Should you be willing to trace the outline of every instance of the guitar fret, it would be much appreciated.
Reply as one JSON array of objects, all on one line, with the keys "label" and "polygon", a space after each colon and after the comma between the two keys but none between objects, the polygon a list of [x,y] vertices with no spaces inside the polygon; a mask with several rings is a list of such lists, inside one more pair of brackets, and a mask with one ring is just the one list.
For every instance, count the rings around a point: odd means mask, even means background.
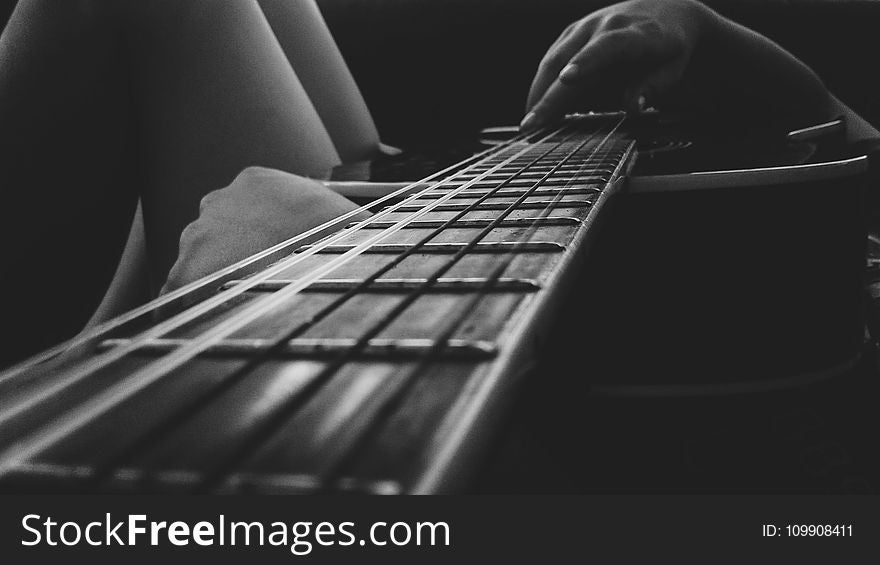
[{"label": "guitar fret", "polygon": [[[493,178],[500,177],[505,178],[511,174],[515,174],[519,178],[539,178],[544,176],[551,172],[555,175],[564,176],[579,176],[599,173],[604,174],[609,174],[614,171],[612,167],[606,167],[593,166],[589,167],[577,167],[569,169],[550,167],[529,168],[525,170],[519,169],[503,170],[505,169],[497,169],[486,176],[486,178]],[[481,171],[470,172],[460,174],[455,178],[469,179],[481,175]]]},{"label": "guitar fret", "polygon": [[[511,170],[518,171],[525,167],[530,171],[541,170],[540,169],[565,171],[574,170],[579,170],[588,166],[592,168],[601,167],[613,168],[616,160],[612,159],[598,159],[579,162],[568,162],[565,164],[559,165],[558,161],[540,162],[532,164],[528,162],[514,163],[502,165],[498,170],[502,171]],[[493,167],[492,163],[486,163],[486,164],[474,166],[468,169],[470,171],[486,171]]]},{"label": "guitar fret", "polygon": [[[476,198],[488,195],[491,193],[491,197],[514,197],[518,198],[527,194],[530,196],[557,196],[562,194],[569,195],[597,194],[601,192],[598,188],[582,187],[573,187],[571,188],[549,189],[537,189],[530,192],[526,190],[508,189],[503,189],[492,192],[488,190],[466,190],[453,196],[453,198]],[[437,199],[449,193],[441,188],[420,196],[420,199]]]},{"label": "guitar fret", "polygon": [[[621,151],[611,148],[598,150],[594,152],[591,150],[589,155],[574,155],[569,158],[567,163],[575,163],[605,158],[621,158]],[[509,153],[502,152],[480,162],[483,163],[493,163],[504,162]],[[530,156],[519,156],[507,162],[515,164],[519,163],[530,162]],[[557,159],[544,156],[538,161],[548,161],[552,162]],[[555,156],[555,153],[550,154]]]},{"label": "guitar fret", "polygon": [[[551,174],[540,172],[532,174],[528,173],[518,174],[514,179],[510,173],[494,174],[490,174],[480,178],[481,181],[494,181],[498,182],[519,180],[520,181],[530,181],[534,183],[539,182],[543,183],[547,181],[566,182],[573,182],[577,180],[596,178],[605,178],[613,172],[609,170],[596,169],[577,173],[556,172]],[[465,182],[476,179],[479,175],[464,175],[457,176],[455,180]]]},{"label": "guitar fret", "polygon": [[[546,241],[518,242],[500,241],[502,242],[481,242],[472,247],[470,253],[495,253],[499,254],[523,252],[561,252],[566,248],[559,243]],[[422,245],[416,253],[435,254],[454,254],[467,247],[468,243],[430,243]],[[375,244],[362,252],[366,254],[404,253],[410,251],[414,246],[406,244]],[[318,253],[325,254],[339,254],[347,252],[355,248],[355,245],[330,245],[319,248]],[[299,248],[297,252],[312,248],[312,245]]]},{"label": "guitar fret", "polygon": [[307,474],[269,474],[247,473],[234,473],[227,478],[219,489],[220,493],[234,493],[243,492],[257,494],[305,494],[317,491],[323,487],[322,481],[317,477]]},{"label": "guitar fret", "polygon": [[[518,204],[515,209],[522,210],[542,210],[550,208],[578,208],[589,207],[592,203],[586,200],[576,200],[564,199],[556,201],[547,201],[525,202]],[[468,210],[472,211],[491,210],[505,210],[509,208],[512,203],[490,203],[484,202],[478,205],[459,203],[441,204],[432,208],[432,211],[457,211]],[[410,204],[396,208],[395,212],[414,212],[421,211],[425,205]]]},{"label": "guitar fret", "polygon": [[[218,489],[218,493],[232,493],[241,492],[267,494],[305,494],[315,492],[324,486],[320,478],[307,474],[248,473],[233,473]],[[149,470],[125,467],[115,470],[106,480],[106,491],[120,493],[135,491],[146,482],[155,487],[171,490],[185,491],[201,483],[204,477],[201,472],[178,470]],[[95,477],[95,469],[89,466],[33,462],[20,464],[5,477],[4,484],[21,482],[26,489],[37,484],[50,488],[54,485],[73,487]],[[387,495],[400,494],[404,488],[396,481],[341,478],[338,485],[343,490],[368,494]]]},{"label": "guitar fret", "polygon": [[[558,169],[549,167],[529,168],[527,172],[522,172],[522,169],[516,168],[508,170],[502,169],[497,169],[488,174],[485,178],[508,178],[514,176],[517,178],[541,178],[550,173],[550,178],[557,176],[573,176],[604,175],[609,174],[613,171],[613,167],[591,167],[587,168],[577,167],[567,169],[562,167]],[[457,175],[455,179],[471,179],[488,171],[475,170],[471,173]]]},{"label": "guitar fret", "polygon": [[[307,493],[316,491],[327,486],[316,476],[305,474],[287,474],[243,472],[230,474],[220,492],[243,492],[259,494],[288,494]],[[365,494],[384,495],[397,495],[403,493],[403,487],[399,482],[388,480],[361,480],[349,478],[341,478],[338,485],[341,490]]]},{"label": "guitar fret", "polygon": [[[378,279],[360,288],[364,283],[364,279],[330,279],[318,281],[305,288],[304,292],[346,292],[356,288],[364,292],[395,292],[417,290],[427,293],[438,293],[482,291],[499,292],[524,291],[533,292],[541,289],[541,285],[532,279],[514,278],[501,278],[490,283],[490,278],[441,278],[427,287],[428,278],[409,278],[407,279]],[[297,280],[274,279],[264,281],[250,289],[254,291],[274,292],[297,282]],[[234,280],[226,283],[221,289],[230,288],[247,281],[243,280]]]},{"label": "guitar fret", "polygon": [[[542,169],[558,171],[575,170],[587,170],[599,168],[614,168],[614,159],[597,159],[591,160],[569,162],[560,165],[558,160],[553,160],[542,162],[507,163],[502,165],[495,170],[498,172],[512,171],[521,172],[534,172]],[[488,170],[496,166],[490,163],[486,163],[468,169],[465,174],[469,174],[483,170]]]},{"label": "guitar fret", "polygon": [[[437,343],[433,340],[405,338],[400,339],[384,338],[373,338],[362,349],[354,354],[358,357],[389,359],[393,360],[419,358],[429,354],[436,354]],[[276,353],[281,357],[310,358],[327,358],[351,353],[358,340],[346,338],[298,338],[287,341]],[[494,342],[486,340],[449,339],[440,352],[442,358],[449,358],[469,360],[480,360],[492,358],[497,354],[497,347]],[[235,356],[251,356],[261,354],[274,345],[274,341],[270,339],[227,339],[219,342],[206,350],[206,355]],[[189,343],[188,339],[170,338],[159,338],[146,341],[137,351],[150,354],[164,354]],[[99,351],[127,345],[128,339],[115,338],[102,341],[98,347]]]},{"label": "guitar fret", "polygon": [[[558,226],[579,225],[583,222],[579,218],[560,216],[550,217],[507,218],[496,224],[498,228],[511,227]],[[459,219],[448,225],[449,228],[483,228],[494,223],[496,219],[482,218],[475,219]],[[406,225],[404,229],[435,229],[445,226],[446,222],[442,220],[415,220]],[[395,225],[394,221],[372,221],[359,229],[386,229]],[[358,222],[347,225],[349,229],[358,225]]]},{"label": "guitar fret", "polygon": [[[564,178],[552,177],[540,182],[540,187],[574,186],[598,188],[606,183],[609,177],[605,176],[600,177],[592,176],[584,176],[573,179],[569,177]],[[504,179],[488,180],[483,180],[476,182],[470,186],[470,189],[496,188],[501,185],[503,180],[504,186],[513,188],[522,187],[526,187],[530,188],[534,187],[539,183],[534,179],[525,179],[518,178],[510,180],[504,181]],[[454,188],[461,186],[463,182],[457,182],[460,178],[453,181],[438,183],[437,188],[441,188],[445,187]]]},{"label": "guitar fret", "polygon": [[484,170],[477,169],[473,170],[469,170],[465,173],[459,173],[456,177],[468,176],[472,177],[482,173],[490,172],[488,176],[515,175],[519,177],[526,176],[542,176],[548,173],[556,175],[564,174],[567,175],[574,175],[578,174],[582,175],[613,171],[614,168],[612,164],[605,164],[601,162],[590,162],[592,163],[568,167],[559,167],[547,165],[532,165],[527,168],[525,166],[503,167],[489,171],[493,167],[489,167]]},{"label": "guitar fret", "polygon": [[[512,161],[506,161],[502,159],[488,160],[483,162],[478,166],[491,166],[503,163],[502,167],[531,166],[554,166],[559,165],[560,159],[557,157],[545,157],[535,161],[533,159],[516,159]],[[588,165],[603,164],[612,163],[618,159],[618,155],[603,154],[605,155],[598,155],[594,158],[582,157],[576,157],[570,158],[560,167],[576,167]]]}]

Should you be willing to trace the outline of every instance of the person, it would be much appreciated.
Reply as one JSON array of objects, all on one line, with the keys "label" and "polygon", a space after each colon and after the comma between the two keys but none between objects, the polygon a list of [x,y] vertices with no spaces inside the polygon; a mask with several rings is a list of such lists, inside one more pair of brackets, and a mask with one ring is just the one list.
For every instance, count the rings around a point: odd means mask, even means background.
[{"label": "person", "polygon": [[[317,176],[338,161],[364,159],[382,150],[377,133],[335,46],[315,50],[315,44],[331,45],[314,3],[259,0],[213,3],[209,9],[196,0],[117,0],[104,2],[21,0],[0,42],[0,112],[4,113],[2,182],[8,197],[3,220],[26,246],[5,251],[16,271],[54,274],[58,267],[47,259],[82,256],[83,241],[104,243],[99,262],[110,263],[121,247],[138,197],[142,201],[147,255],[155,288],[173,289],[347,211],[354,206],[307,177]],[[878,132],[829,93],[816,73],[772,41],[727,19],[695,0],[633,0],[601,9],[568,26],[548,50],[535,75],[521,127],[525,132],[553,122],[572,109],[609,103],[637,113],[643,106],[684,107],[717,114],[744,107],[752,120],[770,116],[784,127],[810,125],[845,115],[849,141],[878,139]],[[109,276],[80,271],[75,275],[86,280],[78,294],[92,298],[76,319],[95,304],[95,286],[103,291]],[[124,293],[132,278],[118,275],[106,296]],[[327,65],[343,89],[321,88]],[[100,237],[82,237],[70,222],[99,233]],[[41,317],[47,319],[59,305],[48,300]],[[105,298],[97,318],[114,315]]]}]

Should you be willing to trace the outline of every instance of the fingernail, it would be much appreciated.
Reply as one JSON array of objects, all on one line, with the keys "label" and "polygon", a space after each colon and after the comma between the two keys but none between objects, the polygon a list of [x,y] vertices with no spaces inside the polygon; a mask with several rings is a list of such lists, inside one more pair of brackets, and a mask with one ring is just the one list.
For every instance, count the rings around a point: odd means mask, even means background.
[{"label": "fingernail", "polygon": [[529,112],[523,119],[520,124],[520,131],[528,131],[536,129],[540,126],[540,121],[538,117],[535,112]]},{"label": "fingernail", "polygon": [[579,71],[578,65],[574,63],[570,63],[563,68],[559,74],[559,78],[564,81],[576,79]]}]

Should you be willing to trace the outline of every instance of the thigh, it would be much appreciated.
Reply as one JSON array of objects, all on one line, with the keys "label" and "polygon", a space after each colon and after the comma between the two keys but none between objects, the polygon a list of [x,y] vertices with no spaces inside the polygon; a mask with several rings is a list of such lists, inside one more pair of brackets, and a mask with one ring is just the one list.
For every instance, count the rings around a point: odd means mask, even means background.
[{"label": "thigh", "polygon": [[155,0],[133,3],[128,32],[133,51],[134,93],[142,118],[142,149],[145,184],[143,201],[148,247],[157,281],[163,280],[176,256],[181,230],[197,216],[198,204],[204,194],[229,184],[247,166],[262,166],[308,176],[321,176],[340,161],[332,142],[256,1]]},{"label": "thigh", "polygon": [[366,104],[314,0],[259,0],[260,5],[288,59],[314,104],[342,160],[348,162],[369,159],[377,154],[379,146],[379,135]]}]

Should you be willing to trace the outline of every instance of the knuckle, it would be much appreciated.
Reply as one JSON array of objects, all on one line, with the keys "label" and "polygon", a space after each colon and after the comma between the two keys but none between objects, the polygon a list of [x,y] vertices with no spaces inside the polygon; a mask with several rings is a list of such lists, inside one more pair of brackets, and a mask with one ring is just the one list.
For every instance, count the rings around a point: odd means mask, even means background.
[{"label": "knuckle", "polygon": [[576,35],[580,41],[588,41],[596,29],[597,29],[596,22],[589,18],[585,18],[575,22],[571,26],[571,31],[570,35]]},{"label": "knuckle", "polygon": [[271,169],[260,166],[253,165],[244,168],[237,176],[235,180],[237,181],[246,181],[269,177],[275,172]]},{"label": "knuckle", "polygon": [[548,52],[542,60],[539,67],[543,70],[548,70],[562,67],[567,64],[569,59],[564,54],[557,50]]},{"label": "knuckle", "polygon": [[211,191],[204,195],[201,199],[199,203],[199,213],[202,213],[211,206],[212,202],[216,199],[218,191]]},{"label": "knuckle", "polygon": [[570,34],[573,33],[580,34],[589,33],[592,28],[594,24],[589,17],[587,18],[583,18],[572,23],[566,28],[566,32]]},{"label": "knuckle", "polygon": [[647,19],[640,22],[637,27],[641,32],[647,35],[660,36],[664,35],[664,29],[662,25],[655,20],[651,19]]},{"label": "knuckle", "polygon": [[621,29],[630,26],[632,22],[631,16],[620,13],[612,13],[605,16],[602,20],[601,24],[604,29]]},{"label": "knuckle", "polygon": [[607,33],[605,39],[617,49],[626,50],[639,44],[642,43],[644,38],[637,32],[631,29],[619,29]]},{"label": "knuckle", "polygon": [[181,233],[180,238],[179,246],[181,250],[194,248],[202,244],[207,238],[207,233],[202,221],[197,220],[187,225]]}]

